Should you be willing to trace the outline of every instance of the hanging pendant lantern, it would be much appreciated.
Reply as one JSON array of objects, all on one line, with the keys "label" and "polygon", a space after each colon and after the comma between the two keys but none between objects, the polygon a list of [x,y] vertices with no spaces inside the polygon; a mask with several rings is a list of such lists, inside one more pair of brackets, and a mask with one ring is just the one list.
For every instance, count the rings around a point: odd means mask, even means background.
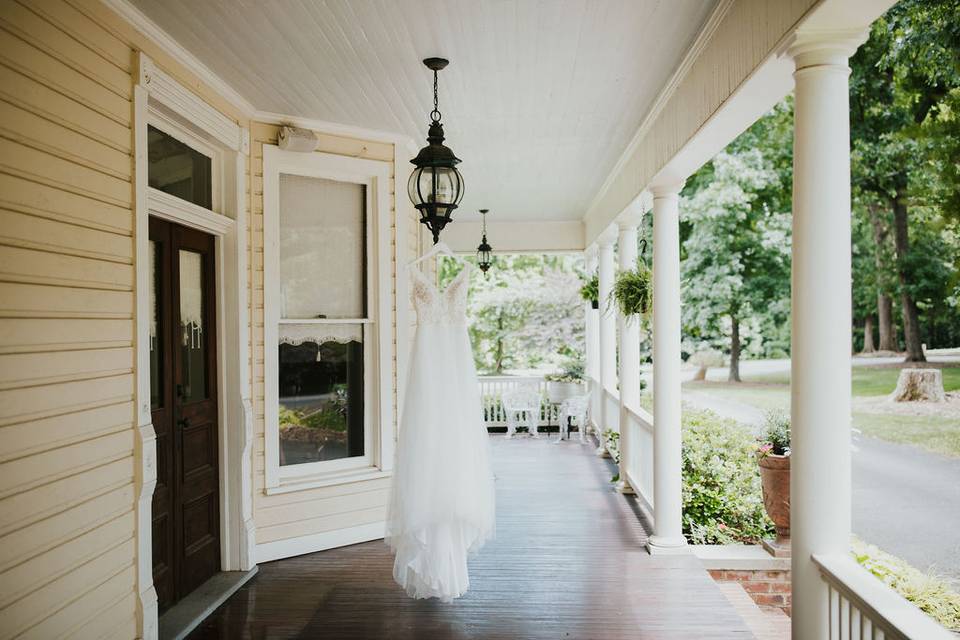
[{"label": "hanging pendant lantern", "polygon": [[480,269],[486,276],[488,271],[492,265],[492,248],[487,241],[486,230],[486,215],[489,209],[479,209],[483,219],[482,235],[482,239],[480,244],[477,249],[477,262]]},{"label": "hanging pendant lantern", "polygon": [[420,221],[432,232],[434,244],[438,243],[440,232],[450,220],[453,213],[462,199],[464,188],[462,177],[456,167],[460,161],[448,147],[443,144],[444,135],[440,112],[438,108],[438,72],[448,65],[448,60],[441,58],[428,58],[422,61],[434,73],[434,107],[430,114],[431,121],[427,138],[428,143],[411,162],[416,167],[408,180],[408,194],[413,204],[420,214]]}]

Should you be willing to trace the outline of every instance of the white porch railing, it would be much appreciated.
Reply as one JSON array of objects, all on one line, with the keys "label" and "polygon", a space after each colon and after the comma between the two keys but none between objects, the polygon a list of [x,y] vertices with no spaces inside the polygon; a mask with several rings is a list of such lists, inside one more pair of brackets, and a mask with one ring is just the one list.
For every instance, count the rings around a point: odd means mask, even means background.
[{"label": "white porch railing", "polygon": [[619,419],[620,401],[617,393],[608,389],[604,389],[603,394],[602,393],[605,412],[603,418],[606,422],[601,425],[601,433],[609,429],[619,433],[620,429]]},{"label": "white porch railing", "polygon": [[602,393],[599,381],[595,377],[587,375],[587,380],[589,399],[588,420],[594,427],[598,434],[602,431]]},{"label": "white porch railing", "polygon": [[507,422],[501,402],[501,397],[503,393],[522,384],[536,384],[542,398],[539,422],[539,426],[558,425],[558,406],[545,402],[546,394],[546,382],[542,377],[498,376],[478,376],[485,423],[487,427],[506,426]]},{"label": "white porch railing", "polygon": [[[628,437],[629,445],[626,449],[627,456],[625,466],[627,480],[636,492],[652,507],[654,496],[654,431],[652,415],[642,409],[626,407],[626,425],[621,427],[621,439]],[[623,430],[628,431],[624,435]]]},{"label": "white porch railing", "polygon": [[829,627],[823,637],[832,640],[955,640],[956,637],[863,568],[851,557],[844,555],[815,555],[812,560],[819,567],[822,578],[828,584],[829,612]]}]

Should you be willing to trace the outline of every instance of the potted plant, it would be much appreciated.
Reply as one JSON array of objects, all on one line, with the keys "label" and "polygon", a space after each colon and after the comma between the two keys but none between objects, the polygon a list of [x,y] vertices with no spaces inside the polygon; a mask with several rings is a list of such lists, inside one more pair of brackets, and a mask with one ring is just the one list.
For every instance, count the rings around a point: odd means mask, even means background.
[{"label": "potted plant", "polygon": [[641,260],[635,269],[620,271],[616,277],[608,304],[615,304],[618,310],[626,316],[647,319],[652,311],[653,299],[653,288],[652,271]]},{"label": "potted plant", "polygon": [[583,299],[591,303],[593,309],[599,309],[599,280],[598,275],[595,274],[591,279],[583,283],[582,287],[580,289],[580,294]]},{"label": "potted plant", "polygon": [[547,398],[550,403],[558,404],[573,396],[580,395],[584,392],[582,382],[584,374],[584,367],[582,354],[569,347],[565,346],[560,350],[560,354],[566,358],[562,371],[549,374],[544,377],[547,383]]},{"label": "potted plant", "polygon": [[764,541],[763,545],[772,555],[780,557],[789,556],[790,542],[790,416],[780,411],[770,411],[765,416],[757,452],[760,471],[764,504],[765,510],[776,528],[776,538],[774,542]]}]

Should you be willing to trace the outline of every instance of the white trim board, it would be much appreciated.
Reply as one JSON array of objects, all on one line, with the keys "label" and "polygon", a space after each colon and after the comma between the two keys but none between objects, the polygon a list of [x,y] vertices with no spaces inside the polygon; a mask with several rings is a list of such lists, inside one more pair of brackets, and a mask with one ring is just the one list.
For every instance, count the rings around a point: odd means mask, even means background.
[{"label": "white trim board", "polygon": [[[365,141],[390,143],[403,148],[415,156],[418,150],[413,139],[407,135],[326,121],[317,119],[276,113],[258,110],[251,115],[251,120],[260,123],[276,125],[286,125],[309,129],[318,133],[352,138]],[[401,162],[406,163],[409,157]]]},{"label": "white trim board", "polygon": [[381,539],[385,536],[385,522],[376,522],[345,529],[341,529],[299,537],[258,544],[256,548],[256,562],[261,563],[369,541]]},{"label": "white trim board", "polygon": [[127,0],[102,0],[104,4],[120,16],[153,43],[218,93],[245,116],[250,117],[256,110],[250,102],[209,68],[158,25]]},{"label": "white trim board", "polygon": [[[156,440],[151,418],[149,371],[149,219],[152,214],[211,234],[216,238],[218,402],[220,462],[221,566],[224,571],[252,569],[253,565],[254,526],[252,516],[252,404],[250,398],[249,368],[250,346],[248,323],[247,223],[246,175],[249,134],[235,123],[211,117],[208,105],[164,74],[162,83],[150,58],[141,52],[137,60],[141,82],[134,87],[134,205],[135,213],[136,403],[137,437],[135,441],[136,540],[136,579],[138,634],[147,639],[158,637],[157,597],[152,580],[152,495],[156,485]],[[166,126],[178,126],[197,134],[217,147],[218,179],[215,183],[223,216],[179,200],[149,187],[147,124],[162,120]],[[214,132],[205,128],[208,124],[215,127]]]}]

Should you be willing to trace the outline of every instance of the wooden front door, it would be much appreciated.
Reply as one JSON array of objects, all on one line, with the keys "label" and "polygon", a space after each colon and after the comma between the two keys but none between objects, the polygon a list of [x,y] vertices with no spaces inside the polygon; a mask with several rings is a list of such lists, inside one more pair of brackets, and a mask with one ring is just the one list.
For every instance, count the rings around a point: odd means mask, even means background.
[{"label": "wooden front door", "polygon": [[161,613],[220,570],[220,539],[216,338],[215,244],[213,236],[152,217],[150,221],[151,297],[150,364],[152,419],[156,435],[157,461],[157,483],[152,502],[153,576]]}]

